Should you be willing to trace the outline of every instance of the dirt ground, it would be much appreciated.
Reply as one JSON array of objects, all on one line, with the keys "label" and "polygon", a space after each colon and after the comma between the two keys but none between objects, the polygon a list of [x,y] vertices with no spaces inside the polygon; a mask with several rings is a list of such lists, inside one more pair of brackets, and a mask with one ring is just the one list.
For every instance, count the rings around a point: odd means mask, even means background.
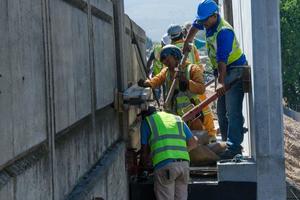
[{"label": "dirt ground", "polygon": [[298,122],[286,116],[284,116],[284,123],[285,143],[285,154],[286,174],[287,178],[290,183],[294,185],[299,189],[300,189],[300,122]]}]

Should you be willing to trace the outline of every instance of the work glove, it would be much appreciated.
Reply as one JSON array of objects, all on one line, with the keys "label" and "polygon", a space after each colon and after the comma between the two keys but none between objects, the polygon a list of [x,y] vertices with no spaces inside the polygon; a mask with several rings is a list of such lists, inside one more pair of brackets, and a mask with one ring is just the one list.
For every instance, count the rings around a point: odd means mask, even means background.
[{"label": "work glove", "polygon": [[179,86],[179,90],[183,92],[185,92],[188,88],[188,80],[184,79],[182,79],[181,81],[180,79]]},{"label": "work glove", "polygon": [[144,87],[148,87],[145,85],[145,80],[144,79],[140,79],[138,82],[138,86],[146,88]]}]

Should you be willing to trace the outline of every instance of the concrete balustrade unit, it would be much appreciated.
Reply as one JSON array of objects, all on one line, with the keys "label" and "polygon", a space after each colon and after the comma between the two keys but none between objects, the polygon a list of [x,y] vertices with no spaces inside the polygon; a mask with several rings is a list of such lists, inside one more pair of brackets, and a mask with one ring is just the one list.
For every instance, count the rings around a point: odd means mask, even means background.
[{"label": "concrete balustrade unit", "polygon": [[[129,125],[134,122],[134,118],[137,111],[133,109],[120,113],[113,108],[114,92],[117,87],[121,91],[127,87],[129,82],[135,82],[142,76],[138,70],[139,61],[126,29],[131,20],[124,14],[124,6],[122,1],[98,0],[34,0],[30,1],[4,0],[0,3],[0,37],[2,41],[0,45],[0,128],[1,132],[0,149],[0,199],[11,200],[36,200],[91,199],[95,197],[101,197],[105,199],[119,200],[128,199],[128,189],[125,165],[125,154],[126,146],[123,140],[127,134]],[[144,31],[133,22],[132,29],[139,39],[140,48],[144,51],[146,38]],[[89,177],[96,175],[97,179]]]},{"label": "concrete balustrade unit", "polygon": [[1,23],[0,37],[2,41],[0,45],[0,57],[1,61],[0,68],[0,92],[0,113],[1,117],[0,124],[1,135],[0,146],[0,166],[4,164],[18,155],[46,139],[46,120],[45,77],[45,70],[43,66],[45,62],[43,43],[43,32],[42,5],[40,0],[34,0],[30,2],[8,1],[0,1],[0,25]]},{"label": "concrete balustrade unit", "polygon": [[244,167],[244,173],[252,173],[252,176],[244,176],[242,172],[242,167],[239,168],[240,173],[235,178],[230,174],[235,168],[233,163],[231,168],[224,166],[221,176],[223,180],[226,179],[232,181],[243,179],[243,181],[256,181],[257,185],[257,200],[263,200],[267,199],[278,200],[286,199],[284,151],[282,112],[282,100],[281,57],[280,34],[279,5],[279,0],[270,1],[268,0],[239,0],[237,1],[232,1],[232,5],[233,21],[236,34],[247,57],[249,64],[252,68],[252,92],[249,96],[250,133],[251,143],[251,152],[254,162]]}]

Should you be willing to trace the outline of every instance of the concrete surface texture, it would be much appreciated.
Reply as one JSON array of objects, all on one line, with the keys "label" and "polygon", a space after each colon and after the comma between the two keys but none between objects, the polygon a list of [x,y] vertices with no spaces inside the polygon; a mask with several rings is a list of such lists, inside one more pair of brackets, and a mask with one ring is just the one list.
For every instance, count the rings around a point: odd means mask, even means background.
[{"label": "concrete surface texture", "polygon": [[[127,133],[126,129],[134,117],[134,111],[119,113],[113,108],[114,94],[115,88],[127,88],[128,82],[135,82],[137,78],[141,76],[137,71],[138,59],[137,54],[131,42],[131,30],[133,30],[139,39],[140,48],[145,51],[145,32],[134,23],[130,24],[130,19],[124,15],[123,1],[97,0],[34,0],[30,1],[4,0],[0,2],[0,37],[2,41],[0,45],[0,128],[1,132],[0,149],[0,200],[34,200],[38,199],[49,200],[75,199],[80,196],[83,190],[87,200],[100,196],[106,199],[128,199],[128,190],[125,166],[125,145],[119,142]],[[82,181],[81,177],[88,176],[96,163],[107,157],[111,157],[110,162],[104,163],[101,169],[105,174],[98,177],[97,181],[89,183],[87,188],[76,190]],[[119,50],[126,46],[125,55]],[[116,152],[116,156],[111,156],[111,152]],[[75,192],[77,196],[69,197]]]}]

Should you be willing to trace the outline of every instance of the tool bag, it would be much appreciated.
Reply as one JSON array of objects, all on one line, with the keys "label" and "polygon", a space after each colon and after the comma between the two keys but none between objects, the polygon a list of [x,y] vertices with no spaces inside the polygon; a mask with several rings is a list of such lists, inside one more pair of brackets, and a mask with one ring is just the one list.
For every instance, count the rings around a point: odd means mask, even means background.
[{"label": "tool bag", "polygon": [[251,70],[250,66],[245,66],[243,72],[242,78],[243,84],[243,89],[244,93],[250,93],[251,91]]}]

